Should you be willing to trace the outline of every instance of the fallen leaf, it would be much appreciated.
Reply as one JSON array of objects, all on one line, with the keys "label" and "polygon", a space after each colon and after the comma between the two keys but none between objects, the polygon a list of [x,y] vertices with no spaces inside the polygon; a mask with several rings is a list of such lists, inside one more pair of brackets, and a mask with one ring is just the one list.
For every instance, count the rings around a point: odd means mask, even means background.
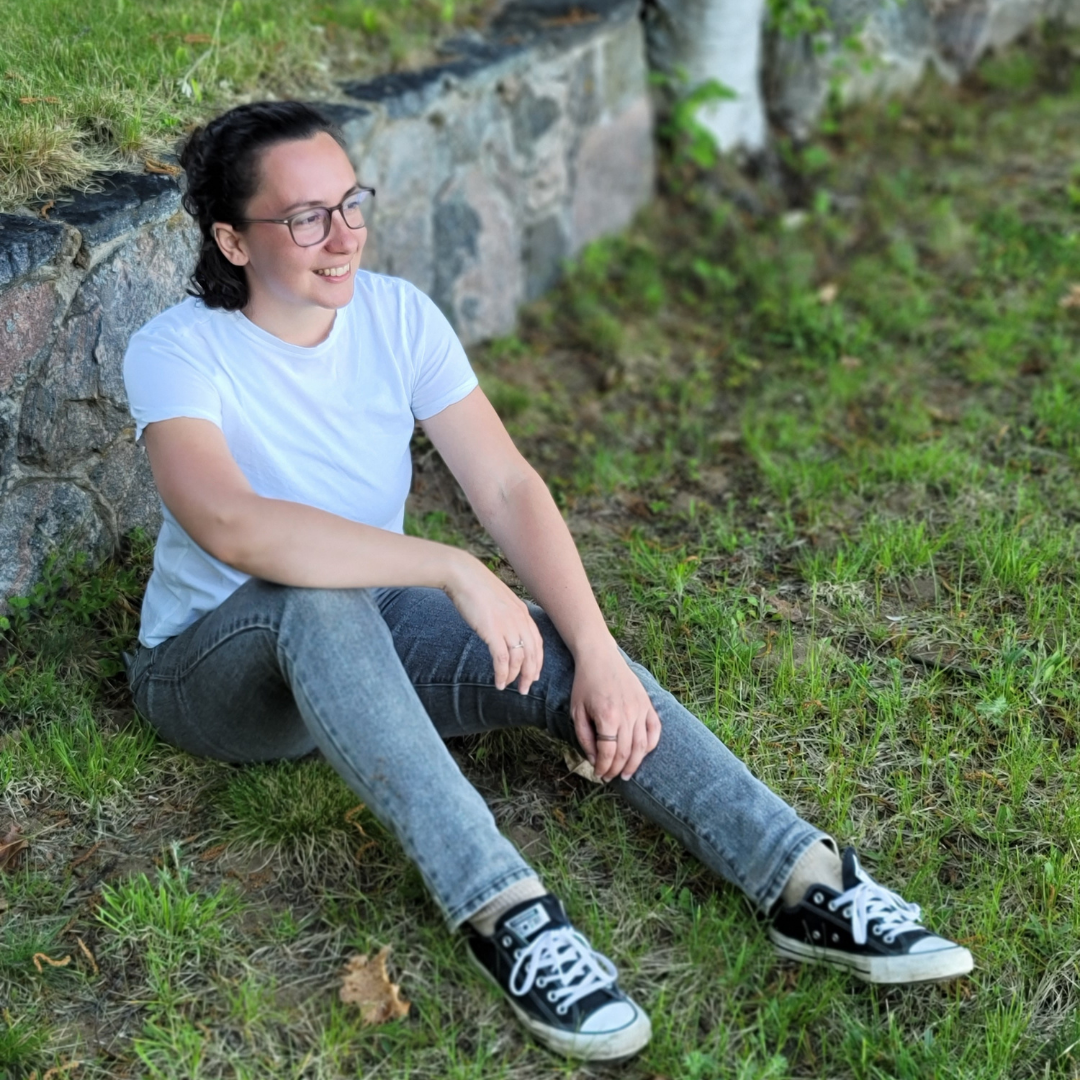
[{"label": "fallen leaf", "polygon": [[593,783],[604,783],[595,773],[594,769],[587,759],[571,748],[565,746],[563,754],[565,764],[571,774],[577,775]]},{"label": "fallen leaf", "polygon": [[0,842],[0,870],[7,870],[14,869],[21,853],[28,848],[28,841],[22,838],[19,827],[13,824]]},{"label": "fallen leaf", "polygon": [[182,39],[185,44],[209,44],[213,42],[212,35],[204,33],[189,33],[184,35]]},{"label": "fallen leaf", "polygon": [[400,986],[389,981],[386,962],[391,950],[389,946],[385,946],[374,956],[363,954],[350,957],[342,974],[342,983],[339,993],[340,1000],[344,1003],[358,1004],[364,1024],[380,1024],[406,1016],[411,1005],[400,998]]},{"label": "fallen leaf", "polygon": [[55,200],[48,200],[38,211],[40,217],[48,222],[48,213],[55,205]]},{"label": "fallen leaf", "polygon": [[46,96],[42,97],[36,96],[28,96],[18,98],[20,104],[31,104],[42,103],[59,104],[60,98],[53,96]]},{"label": "fallen leaf", "polygon": [[146,172],[154,174],[176,176],[180,175],[183,171],[179,166],[163,162],[149,157],[144,160],[144,167]]},{"label": "fallen leaf", "polygon": [[1070,285],[1067,293],[1059,299],[1058,306],[1064,309],[1067,309],[1080,307],[1080,283]]},{"label": "fallen leaf", "polygon": [[770,613],[783,621],[797,622],[802,621],[804,617],[798,606],[775,595],[767,595],[763,598]]},{"label": "fallen leaf", "polygon": [[862,367],[862,360],[857,357],[846,355],[841,357],[839,363],[846,370],[856,370]]},{"label": "fallen leaf", "polygon": [[201,853],[198,857],[199,861],[207,862],[215,860],[221,856],[227,849],[227,843],[219,843]]},{"label": "fallen leaf", "polygon": [[65,967],[71,962],[71,956],[67,955],[60,959],[52,959],[46,954],[40,952],[34,954],[32,958],[34,964],[39,974],[43,973],[42,961],[52,967]]},{"label": "fallen leaf", "polygon": [[817,298],[822,305],[829,305],[834,303],[838,295],[838,286],[834,283],[830,282],[821,287],[817,294]]}]

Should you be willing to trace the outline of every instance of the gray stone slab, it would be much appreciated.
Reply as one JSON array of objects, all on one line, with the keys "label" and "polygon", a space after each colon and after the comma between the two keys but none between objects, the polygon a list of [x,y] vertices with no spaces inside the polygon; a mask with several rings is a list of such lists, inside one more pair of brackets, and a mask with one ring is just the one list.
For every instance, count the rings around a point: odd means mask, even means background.
[{"label": "gray stone slab", "polygon": [[49,554],[57,550],[83,550],[99,556],[107,552],[110,541],[96,512],[94,499],[89,493],[71,481],[60,479],[42,479],[22,483],[0,500],[0,596],[7,597],[26,593],[38,578]]},{"label": "gray stone slab", "polygon": [[62,306],[55,283],[50,281],[38,282],[30,280],[12,286],[0,293],[0,395],[21,385],[36,363],[37,359],[53,336],[56,317]]},{"label": "gray stone slab", "polygon": [[64,231],[62,226],[54,222],[47,222],[34,217],[10,214],[0,214],[0,287],[6,286],[29,274],[48,263],[59,253],[63,243]]},{"label": "gray stone slab", "polygon": [[99,246],[141,226],[166,219],[176,213],[180,206],[180,194],[176,180],[169,176],[150,174],[109,173],[97,176],[102,190],[95,192],[82,192],[59,197],[50,217],[78,229],[88,247]]},{"label": "gray stone slab", "polygon": [[521,52],[523,47],[520,43],[481,42],[462,47],[462,56],[418,71],[392,73],[367,81],[344,82],[340,85],[343,93],[352,98],[380,105],[391,120],[419,116],[435,106],[449,88]]},{"label": "gray stone slab", "polygon": [[122,377],[122,359],[131,335],[154,315],[182,299],[195,251],[196,230],[177,224],[166,224],[136,233],[86,276],[73,299],[48,357],[27,388],[20,417],[18,448],[21,461],[39,467],[63,470],[92,453],[104,451],[130,421]]}]

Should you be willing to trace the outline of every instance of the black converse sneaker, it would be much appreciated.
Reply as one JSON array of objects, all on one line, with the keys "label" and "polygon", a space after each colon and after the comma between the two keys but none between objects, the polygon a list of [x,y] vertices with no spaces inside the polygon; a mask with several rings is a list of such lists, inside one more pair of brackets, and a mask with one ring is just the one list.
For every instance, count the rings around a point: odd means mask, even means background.
[{"label": "black converse sneaker", "polygon": [[472,958],[483,973],[502,990],[521,1023],[543,1044],[561,1054],[584,1060],[611,1061],[629,1057],[643,1049],[651,1037],[651,1022],[642,1009],[617,987],[617,971],[610,960],[592,949],[587,940],[571,926],[560,901],[551,894],[514,906],[498,920],[493,937],[485,937],[466,923],[467,942]]},{"label": "black converse sneaker", "polygon": [[972,955],[966,948],[931,933],[920,924],[921,908],[878,884],[861,869],[853,848],[848,846],[842,856],[843,893],[824,885],[811,886],[797,906],[779,908],[767,933],[783,957],[820,962],[844,969],[866,982],[894,984],[949,980],[969,973],[973,967]]}]

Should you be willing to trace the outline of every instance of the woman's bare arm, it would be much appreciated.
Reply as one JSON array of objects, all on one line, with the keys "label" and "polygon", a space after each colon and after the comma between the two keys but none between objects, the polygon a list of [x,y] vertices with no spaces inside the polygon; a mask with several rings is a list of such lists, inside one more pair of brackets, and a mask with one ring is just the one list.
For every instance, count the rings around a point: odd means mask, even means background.
[{"label": "woman's bare arm", "polygon": [[[425,430],[463,488],[479,518],[507,556],[526,588],[547,612],[575,658],[576,674],[572,706],[578,738],[600,776],[610,779],[619,774],[628,778],[659,739],[660,722],[639,681],[624,661],[598,607],[575,544],[543,480],[521,455],[486,397],[479,389],[423,423]],[[617,742],[594,742],[595,731],[619,733]]]},{"label": "woman's bare arm", "polygon": [[[542,642],[525,605],[476,558],[457,548],[364,525],[307,505],[257,496],[236,463],[219,428],[204,419],[178,418],[148,424],[144,437],[157,488],[166,506],[192,539],[215,558],[247,574],[286,585],[325,588],[392,586],[428,586],[443,589],[491,650],[499,687],[516,680],[524,693],[542,667]],[[525,649],[510,648],[520,640],[528,643]]]}]

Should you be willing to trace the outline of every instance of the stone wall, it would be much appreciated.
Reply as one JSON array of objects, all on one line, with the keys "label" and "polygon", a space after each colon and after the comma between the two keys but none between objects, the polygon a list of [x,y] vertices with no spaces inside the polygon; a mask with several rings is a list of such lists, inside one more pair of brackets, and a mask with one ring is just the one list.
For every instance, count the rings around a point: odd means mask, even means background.
[{"label": "stone wall", "polygon": [[[1080,22],[1080,0],[827,0],[831,28],[815,36],[792,39],[773,34],[768,44],[764,85],[770,113],[776,125],[802,139],[810,135],[834,85],[845,103],[911,92],[930,67],[950,82],[960,79],[988,52],[1005,46],[1043,21]],[[854,50],[847,43],[853,38],[858,44]]]},{"label": "stone wall", "polygon": [[[488,33],[453,41],[443,63],[420,72],[388,75],[367,83],[343,83],[337,100],[319,103],[341,126],[360,179],[378,189],[364,265],[411,280],[437,300],[467,343],[512,331],[519,304],[540,294],[557,279],[562,263],[593,238],[623,228],[652,194],[654,172],[651,111],[637,0],[519,0],[506,7]],[[45,221],[35,213],[0,215],[0,598],[26,592],[57,545],[75,546],[103,555],[133,526],[157,527],[159,508],[144,452],[134,444],[120,370],[129,335],[154,315],[183,298],[197,238],[180,205],[175,180],[158,175],[102,177],[100,192],[58,200]]]}]

